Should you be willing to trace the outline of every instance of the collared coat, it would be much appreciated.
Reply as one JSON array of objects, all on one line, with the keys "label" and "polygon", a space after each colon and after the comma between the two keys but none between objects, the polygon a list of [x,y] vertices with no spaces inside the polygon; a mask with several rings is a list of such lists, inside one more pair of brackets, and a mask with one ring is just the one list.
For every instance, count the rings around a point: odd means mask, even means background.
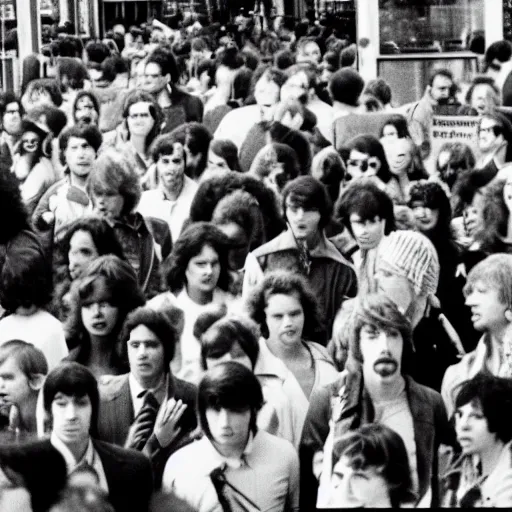
[{"label": "collared coat", "polygon": [[[357,277],[353,267],[341,254],[333,243],[326,238],[323,232],[321,241],[309,254],[311,261],[309,273],[307,277],[311,290],[318,300],[320,312],[326,328],[326,339],[313,340],[325,346],[332,330],[333,321],[344,300],[353,297],[357,294]],[[302,273],[300,264],[299,253],[292,231],[289,229],[269,242],[261,246],[249,254],[246,259],[243,289],[243,297],[247,298],[251,292],[263,278],[264,273],[279,269],[289,270],[295,273]]]},{"label": "collared coat", "polygon": [[[129,430],[135,418],[129,383],[129,374],[115,376],[102,376],[99,381],[100,403],[98,419],[98,439],[121,446],[125,444]],[[188,406],[180,421],[181,429],[178,439],[165,449],[161,448],[154,434],[150,435],[145,451],[150,453],[154,473],[155,485],[159,487],[165,463],[171,454],[190,440],[189,436],[197,428],[196,409],[196,386],[175,377],[169,373],[166,400],[171,398],[180,399]]]},{"label": "collared coat", "polygon": [[[358,368],[344,370],[337,381],[315,391],[311,397],[310,404],[303,430],[299,453],[301,473],[301,511],[307,512],[315,510],[318,487],[318,482],[313,473],[313,458],[316,452],[323,450],[329,432],[329,423],[332,416],[333,406],[342,389],[345,385],[346,401],[341,414],[335,426],[335,437],[373,421],[374,410],[371,399],[364,387],[362,371]],[[445,408],[439,393],[414,381],[411,377],[405,376],[406,392],[413,421],[420,499],[432,487],[432,506],[438,505],[439,496],[438,467],[438,450],[441,443],[452,447],[455,442],[455,434],[448,421]]]},{"label": "collared coat", "polygon": [[[151,464],[146,456],[134,450],[127,450],[114,445],[93,439],[93,445],[102,463],[109,490],[108,499],[116,512],[147,512],[153,490],[153,485]],[[45,447],[49,446],[56,450],[51,444],[50,439],[41,442]]]}]

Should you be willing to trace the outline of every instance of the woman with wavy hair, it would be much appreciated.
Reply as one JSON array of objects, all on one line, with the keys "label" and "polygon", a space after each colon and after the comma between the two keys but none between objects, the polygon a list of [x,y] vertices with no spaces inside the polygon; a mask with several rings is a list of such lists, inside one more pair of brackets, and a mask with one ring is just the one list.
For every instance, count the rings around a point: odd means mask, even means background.
[{"label": "woman with wavy hair", "polygon": [[68,346],[73,347],[67,359],[78,362],[89,368],[96,377],[103,375],[118,375],[129,371],[128,362],[122,357],[123,349],[120,334],[125,319],[129,312],[144,304],[145,300],[132,267],[126,262],[113,255],[106,255],[98,258],[90,264],[71,290],[71,312],[66,325],[66,339]]},{"label": "woman with wavy hair", "polygon": [[212,303],[229,305],[233,299],[228,292],[230,281],[228,253],[231,243],[221,230],[210,223],[199,222],[191,224],[181,233],[165,263],[166,270],[165,275],[169,291],[163,293],[153,298],[147,305],[153,308],[166,311],[171,305],[184,311],[184,327],[173,363],[173,371],[178,377],[193,382],[197,381],[201,373],[200,359],[201,347],[193,332],[195,322],[201,313],[207,310]]},{"label": "woman with wavy hair", "polygon": [[313,390],[334,381],[338,374],[333,362],[325,348],[314,340],[321,339],[322,329],[317,300],[311,291],[307,279],[297,274],[282,269],[267,274],[249,298],[247,308],[249,315],[258,325],[269,349],[277,357],[282,360],[298,381],[303,391],[302,402],[304,418],[309,404],[309,399]]}]

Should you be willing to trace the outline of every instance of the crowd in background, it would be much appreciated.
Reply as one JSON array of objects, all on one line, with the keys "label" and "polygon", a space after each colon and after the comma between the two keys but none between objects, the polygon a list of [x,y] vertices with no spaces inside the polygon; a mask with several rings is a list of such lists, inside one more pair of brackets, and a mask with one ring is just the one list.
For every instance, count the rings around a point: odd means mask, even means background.
[{"label": "crowd in background", "polygon": [[[157,21],[135,28],[116,24],[103,40],[81,42],[68,24],[46,34],[48,45],[24,61],[22,93],[0,92],[0,437],[0,511],[135,511],[312,511],[318,508],[403,507],[512,507],[512,424],[506,411],[512,406],[512,124],[506,107],[512,80],[512,43],[494,42],[481,56],[482,68],[469,84],[458,84],[449,69],[433,68],[422,98],[411,104],[395,105],[390,85],[381,78],[366,82],[357,70],[359,49],[327,22],[302,21],[293,27],[269,18],[262,21],[241,9],[231,25],[177,19],[169,26]],[[478,121],[474,142],[447,141],[437,153],[431,139],[432,121],[437,115],[467,116]]]}]

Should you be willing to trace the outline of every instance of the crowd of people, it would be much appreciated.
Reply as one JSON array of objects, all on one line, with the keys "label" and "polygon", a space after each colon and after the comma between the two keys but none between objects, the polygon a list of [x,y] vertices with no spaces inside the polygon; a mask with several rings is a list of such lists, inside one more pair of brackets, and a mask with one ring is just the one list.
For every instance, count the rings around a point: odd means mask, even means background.
[{"label": "crowd of people", "polygon": [[[494,42],[481,57],[483,67],[470,84],[457,84],[449,69],[433,68],[424,96],[412,105],[395,105],[391,88],[382,78],[365,82],[357,70],[358,48],[326,24],[301,22],[294,26],[257,26],[242,11],[231,29],[189,21],[173,28],[158,22],[128,29],[116,24],[104,40],[82,41],[60,28],[42,54],[26,58],[21,94],[0,92],[0,510],[28,512],[299,511],[369,507],[512,507],[512,423],[506,411],[512,406],[512,124],[504,107],[512,64],[512,43]],[[430,135],[434,115],[474,116],[478,129],[475,143],[448,142],[434,155]]]}]

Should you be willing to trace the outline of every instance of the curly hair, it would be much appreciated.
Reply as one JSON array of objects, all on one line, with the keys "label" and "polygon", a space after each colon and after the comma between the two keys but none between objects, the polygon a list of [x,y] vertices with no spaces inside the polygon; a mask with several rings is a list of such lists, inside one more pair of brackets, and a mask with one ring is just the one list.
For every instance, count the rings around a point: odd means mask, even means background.
[{"label": "curly hair", "polygon": [[258,325],[264,338],[268,338],[269,332],[266,320],[266,315],[265,310],[268,305],[269,298],[274,295],[298,295],[303,309],[305,318],[302,338],[306,340],[315,340],[324,333],[318,303],[307,281],[303,276],[284,270],[277,270],[268,273],[252,293],[247,303],[247,310],[249,315]]},{"label": "curly hair", "polygon": [[212,216],[212,222],[217,225],[227,224],[232,222],[240,226],[246,235],[251,249],[252,250],[265,243],[263,219],[257,200],[249,193],[243,190],[235,190],[222,198],[216,206]]},{"label": "curly hair", "polygon": [[121,216],[125,216],[133,212],[139,202],[142,192],[140,180],[130,162],[113,149],[110,148],[100,153],[88,177],[86,188],[88,194],[91,198],[96,194],[111,192],[120,194],[124,200]]},{"label": "curly hair", "polygon": [[507,180],[493,180],[484,190],[484,203],[482,213],[482,227],[480,231],[475,234],[475,241],[479,241],[481,250],[488,254],[503,252],[511,252],[505,241],[510,213],[503,197],[504,187]]},{"label": "curly hair", "polygon": [[232,192],[239,189],[249,192],[258,202],[260,210],[263,216],[266,240],[272,239],[281,233],[285,227],[285,223],[278,209],[277,204],[274,198],[274,193],[270,190],[260,181],[254,177],[243,173],[230,171],[219,175],[213,176],[203,181],[196,192],[190,210],[190,219],[192,222],[205,221],[211,221],[215,207],[222,198]]},{"label": "curly hair", "polygon": [[[0,244],[3,245],[8,242],[21,231],[31,229],[25,204],[22,199],[19,184],[15,177],[4,160],[0,161],[0,218],[5,219],[0,225]],[[4,222],[7,218],[9,222]]]},{"label": "curly hair", "polygon": [[83,306],[94,293],[96,283],[101,279],[110,293],[110,302],[113,306],[118,308],[118,318],[114,331],[117,341],[112,353],[112,361],[123,366],[127,364],[122,360],[123,348],[118,336],[125,319],[130,311],[145,304],[145,298],[138,284],[137,276],[130,264],[113,255],[104,255],[99,257],[90,264],[82,276],[73,285],[71,289],[71,310],[65,326],[67,343],[70,348],[81,347],[76,361],[81,362],[86,360],[91,349],[89,335],[84,326],[82,319],[81,310]]},{"label": "curly hair", "polygon": [[228,257],[230,246],[229,240],[223,232],[211,223],[205,222],[199,222],[191,224],[181,233],[173,247],[172,251],[164,263],[166,281],[171,292],[175,293],[180,291],[186,284],[186,270],[191,259],[199,254],[205,246],[210,246],[218,254],[220,266],[220,273],[217,285],[220,289],[227,291],[230,281]]},{"label": "curly hair", "polygon": [[127,120],[129,116],[131,107],[138,103],[149,103],[149,112],[154,122],[153,127],[146,137],[145,145],[146,149],[150,147],[151,144],[160,133],[162,125],[164,119],[162,109],[154,97],[148,92],[137,90],[132,90],[127,96],[124,102],[123,109],[123,118],[125,119],[127,131],[130,137],[130,134]]}]

